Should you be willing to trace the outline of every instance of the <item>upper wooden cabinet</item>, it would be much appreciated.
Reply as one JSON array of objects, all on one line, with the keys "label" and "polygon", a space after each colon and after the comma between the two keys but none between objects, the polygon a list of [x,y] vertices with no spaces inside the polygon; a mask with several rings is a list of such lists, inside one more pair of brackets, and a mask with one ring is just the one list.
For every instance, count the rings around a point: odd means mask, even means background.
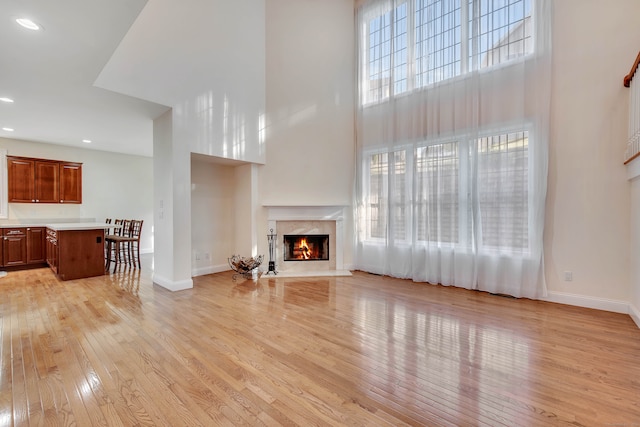
[{"label": "upper wooden cabinet", "polygon": [[60,182],[59,177],[60,175],[58,162],[54,162],[35,160],[35,203],[58,203],[59,188]]},{"label": "upper wooden cabinet", "polygon": [[16,203],[67,203],[78,204],[82,203],[82,164],[69,162],[41,159],[7,156],[8,166],[8,201]]},{"label": "upper wooden cabinet", "polygon": [[78,204],[82,203],[82,164],[78,163],[61,162],[59,166],[60,180],[60,186],[59,190],[60,194],[60,203],[73,203]]},{"label": "upper wooden cabinet", "polygon": [[30,203],[35,202],[35,163],[33,160],[13,157],[7,157],[8,165],[8,198],[9,202],[17,202]]}]

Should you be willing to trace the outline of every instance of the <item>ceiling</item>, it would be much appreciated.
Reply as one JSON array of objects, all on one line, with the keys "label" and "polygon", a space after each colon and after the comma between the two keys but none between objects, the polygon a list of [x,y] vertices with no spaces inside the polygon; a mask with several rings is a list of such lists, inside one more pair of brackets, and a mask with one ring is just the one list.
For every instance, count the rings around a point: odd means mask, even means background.
[{"label": "ceiling", "polygon": [[[154,86],[152,77],[146,80],[147,93],[158,94],[151,101],[127,95],[117,89],[118,76],[126,75],[126,63],[120,64],[117,73],[100,75],[138,17],[145,15],[146,24],[136,30],[137,36],[127,43],[129,55],[147,52],[145,45],[163,32],[162,20],[155,20],[153,15],[175,0],[153,0],[145,10],[146,0],[106,0],[98,1],[76,0],[0,0],[0,96],[14,99],[13,103],[0,102],[0,133],[1,137],[137,155],[153,156],[152,120],[167,111],[170,107],[157,102],[176,98],[162,97],[162,87]],[[20,17],[27,17],[43,27],[41,31],[26,30],[14,21]],[[163,58],[171,58],[171,51],[162,51]],[[95,83],[99,77],[103,84]],[[13,128],[12,132],[1,128]],[[170,70],[177,74],[181,70]]]}]

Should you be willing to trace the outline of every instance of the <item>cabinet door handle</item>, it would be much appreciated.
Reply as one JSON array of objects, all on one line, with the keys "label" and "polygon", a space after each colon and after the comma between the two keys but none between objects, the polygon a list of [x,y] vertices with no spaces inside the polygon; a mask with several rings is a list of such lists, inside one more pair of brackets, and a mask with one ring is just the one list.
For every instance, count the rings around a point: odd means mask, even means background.
[{"label": "cabinet door handle", "polygon": [[64,203],[64,200],[60,200],[60,203]]}]

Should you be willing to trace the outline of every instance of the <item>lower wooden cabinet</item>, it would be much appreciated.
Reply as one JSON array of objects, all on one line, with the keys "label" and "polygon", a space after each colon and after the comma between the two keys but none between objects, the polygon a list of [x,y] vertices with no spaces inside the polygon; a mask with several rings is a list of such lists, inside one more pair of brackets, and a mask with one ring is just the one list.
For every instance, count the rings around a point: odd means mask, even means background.
[{"label": "lower wooden cabinet", "polygon": [[44,263],[46,259],[45,232],[45,227],[16,227],[14,228],[4,228],[2,231],[2,251],[0,259],[3,267],[5,267]]},{"label": "lower wooden cabinet", "polygon": [[96,276],[105,274],[104,255],[104,229],[53,230],[47,228],[47,262],[60,280],[68,280]]},{"label": "lower wooden cabinet", "polygon": [[38,264],[46,262],[45,229],[44,227],[31,227],[27,229],[27,264]]},{"label": "lower wooden cabinet", "polygon": [[26,228],[9,228],[3,230],[3,266],[14,266],[27,264],[27,249]]}]

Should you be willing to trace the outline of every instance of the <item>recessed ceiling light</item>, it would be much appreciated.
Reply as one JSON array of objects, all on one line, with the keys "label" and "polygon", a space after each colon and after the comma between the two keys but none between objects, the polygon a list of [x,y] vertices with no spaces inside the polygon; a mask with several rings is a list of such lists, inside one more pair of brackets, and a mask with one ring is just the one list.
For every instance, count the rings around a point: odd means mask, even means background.
[{"label": "recessed ceiling light", "polygon": [[92,141],[88,139],[83,139],[82,142],[87,143],[91,143]]},{"label": "recessed ceiling light", "polygon": [[8,103],[13,103],[14,101],[13,99],[6,97],[0,97],[0,101]]},{"label": "recessed ceiling light", "polygon": [[9,132],[13,132],[14,130],[13,128],[5,127],[3,127],[2,130]]},{"label": "recessed ceiling light", "polygon": [[37,24],[31,20],[26,18],[20,18],[16,19],[16,22],[23,27],[32,30],[40,30],[41,27]]}]

